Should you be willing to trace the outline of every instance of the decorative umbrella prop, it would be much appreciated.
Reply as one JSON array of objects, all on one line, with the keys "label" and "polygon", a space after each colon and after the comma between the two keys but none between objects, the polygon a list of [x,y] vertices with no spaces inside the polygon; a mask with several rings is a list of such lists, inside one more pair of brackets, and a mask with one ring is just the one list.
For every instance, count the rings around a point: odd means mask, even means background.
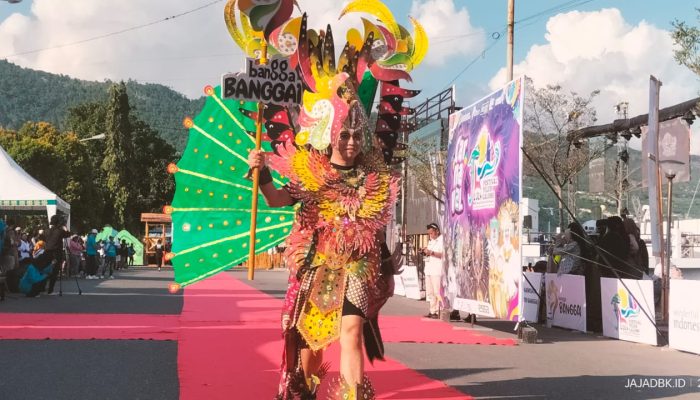
[{"label": "decorative umbrella prop", "polygon": [[[248,259],[253,245],[256,252],[262,252],[282,242],[290,232],[295,213],[291,207],[271,209],[258,199],[257,172],[249,179],[247,161],[248,153],[255,148],[271,151],[270,141],[291,135],[290,119],[286,108],[272,105],[265,107],[260,98],[256,103],[251,96],[237,96],[231,93],[222,93],[221,87],[207,86],[204,91],[208,98],[202,111],[194,119],[186,118],[184,124],[190,135],[186,149],[179,163],[168,165],[168,171],[175,175],[176,189],[172,205],[164,207],[164,212],[172,215],[173,227],[172,251],[164,256],[173,262],[176,283],[182,287],[242,263]],[[248,63],[266,64],[267,60],[267,46],[264,35],[289,18],[292,11],[292,1],[279,1],[260,7],[248,1],[238,2],[234,0],[227,3],[224,14],[227,26],[232,37],[246,52],[249,58]],[[273,172],[273,180],[278,187],[286,182],[279,174]],[[248,79],[250,72],[235,77]]]}]

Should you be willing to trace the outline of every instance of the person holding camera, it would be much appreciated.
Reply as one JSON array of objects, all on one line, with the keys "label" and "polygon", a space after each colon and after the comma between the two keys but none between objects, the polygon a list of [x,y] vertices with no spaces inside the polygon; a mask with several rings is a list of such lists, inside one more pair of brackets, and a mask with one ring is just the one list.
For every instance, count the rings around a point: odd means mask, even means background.
[{"label": "person holding camera", "polygon": [[37,261],[37,267],[42,269],[50,265],[52,261],[56,261],[49,277],[47,294],[52,294],[60,270],[65,259],[64,244],[64,239],[70,237],[70,233],[66,225],[66,221],[63,215],[57,214],[51,217],[49,230],[46,237],[44,252],[42,261]]},{"label": "person holding camera", "polygon": [[421,250],[424,257],[424,269],[426,293],[426,299],[429,304],[429,313],[425,316],[428,318],[439,319],[439,309],[442,302],[441,293],[441,280],[443,269],[442,260],[444,249],[443,237],[441,235],[439,227],[436,223],[430,223],[427,227],[429,238],[428,245]]}]

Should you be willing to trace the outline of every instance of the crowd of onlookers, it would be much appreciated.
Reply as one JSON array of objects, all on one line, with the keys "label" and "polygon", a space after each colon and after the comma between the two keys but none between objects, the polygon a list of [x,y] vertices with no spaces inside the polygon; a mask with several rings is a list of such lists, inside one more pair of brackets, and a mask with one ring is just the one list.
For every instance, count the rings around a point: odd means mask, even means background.
[{"label": "crowd of onlookers", "polygon": [[[112,236],[97,241],[98,230],[94,229],[82,236],[67,229],[65,219],[61,214],[51,218],[49,230],[40,229],[32,232],[15,224],[13,220],[0,221],[0,260],[4,279],[10,291],[21,291],[31,297],[35,297],[45,290],[48,294],[52,294],[57,277],[61,274],[68,277],[78,277],[88,279],[114,279],[114,271],[127,268],[134,264],[135,249],[133,245]],[[30,281],[32,287],[22,291],[22,284]]]},{"label": "crowd of onlookers", "polygon": [[[523,268],[535,272],[548,272],[552,273],[581,275],[585,277],[587,312],[587,326],[594,331],[600,331],[602,327],[600,311],[600,277],[630,279],[653,279],[655,299],[658,304],[661,293],[661,266],[650,267],[647,244],[640,236],[640,230],[634,220],[625,216],[613,216],[596,221],[596,232],[585,232],[582,226],[576,222],[569,224],[565,232],[554,237],[547,249],[547,261],[540,261],[530,268]],[[670,270],[672,279],[683,279],[679,269],[672,266]]]}]

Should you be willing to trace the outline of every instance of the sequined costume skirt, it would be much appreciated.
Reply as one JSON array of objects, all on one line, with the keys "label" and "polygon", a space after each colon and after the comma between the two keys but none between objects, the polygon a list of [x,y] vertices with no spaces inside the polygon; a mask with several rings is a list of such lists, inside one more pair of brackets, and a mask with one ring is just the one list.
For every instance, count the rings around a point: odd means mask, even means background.
[{"label": "sequined costume skirt", "polygon": [[310,269],[302,276],[301,284],[294,310],[293,323],[304,340],[312,350],[323,349],[340,337],[341,319],[343,315],[355,315],[360,313],[363,317],[367,315],[368,307],[368,284],[365,280],[355,276],[344,268],[332,269],[325,265]]}]

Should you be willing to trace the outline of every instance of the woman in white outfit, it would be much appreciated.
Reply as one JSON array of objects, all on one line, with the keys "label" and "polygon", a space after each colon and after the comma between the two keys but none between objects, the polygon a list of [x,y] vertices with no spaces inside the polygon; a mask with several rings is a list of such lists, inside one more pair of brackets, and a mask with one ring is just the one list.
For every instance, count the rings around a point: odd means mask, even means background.
[{"label": "woman in white outfit", "polygon": [[427,226],[429,241],[427,247],[423,248],[422,252],[425,257],[424,262],[425,267],[424,269],[426,293],[426,297],[429,304],[429,312],[425,317],[438,319],[439,307],[442,302],[441,293],[441,279],[443,271],[442,260],[444,249],[443,238],[441,235],[439,227],[436,223],[432,223]]}]

